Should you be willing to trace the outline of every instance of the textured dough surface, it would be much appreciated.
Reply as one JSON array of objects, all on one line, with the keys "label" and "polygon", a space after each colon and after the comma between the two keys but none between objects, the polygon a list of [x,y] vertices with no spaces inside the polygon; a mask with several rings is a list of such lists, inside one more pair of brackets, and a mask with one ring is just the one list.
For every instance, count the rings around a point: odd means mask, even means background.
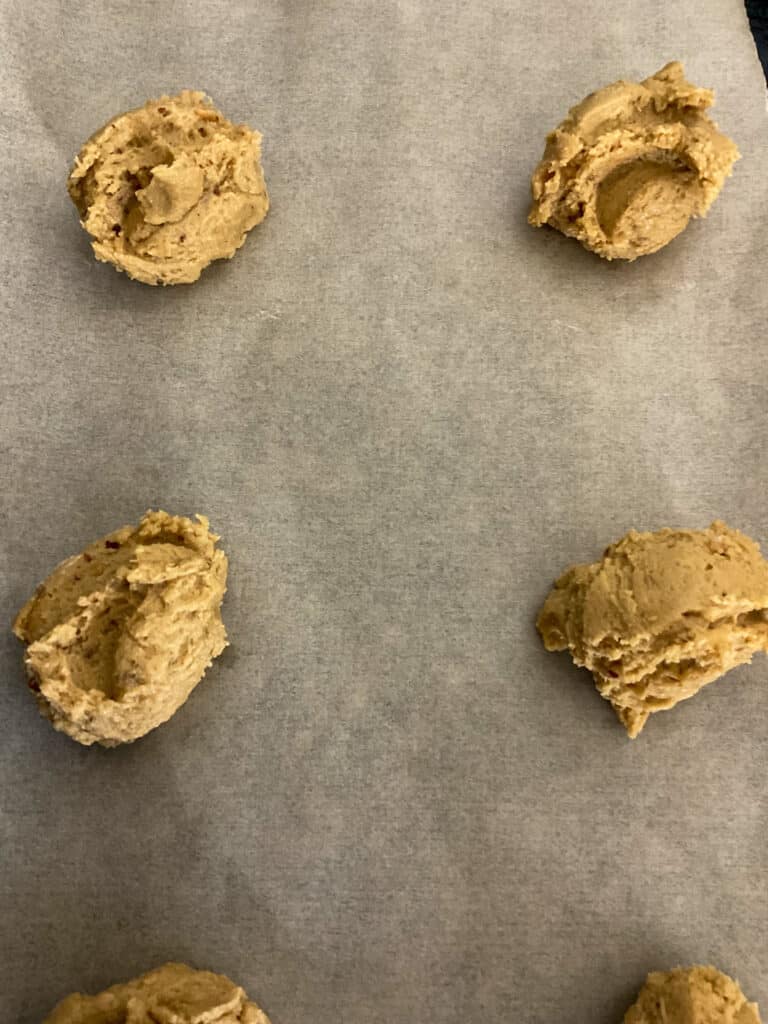
[{"label": "textured dough surface", "polygon": [[135,279],[148,284],[193,283],[212,260],[231,257],[244,242],[247,232],[265,218],[269,205],[260,159],[260,134],[243,125],[233,125],[211,103],[204,93],[186,90],[175,96],[165,96],[116,117],[84,143],[68,179],[68,189],[98,259],[115,265]]},{"label": "textured dough surface", "polygon": [[97,995],[92,996],[76,993],[63,1000],[46,1019],[45,1024],[269,1024],[268,1018],[256,1004],[248,1000],[243,990],[224,976],[205,971],[195,970],[183,964],[168,963],[130,982],[116,985]]},{"label": "textured dough surface", "polygon": [[631,738],[639,734],[650,714],[673,707],[733,667],[750,661],[754,653],[768,650],[768,566],[754,540],[718,521],[703,531],[663,529],[655,533],[631,532],[607,549],[599,562],[572,566],[556,582],[536,621],[547,650],[569,650],[575,663],[591,671],[600,694],[610,702]]},{"label": "textured dough surface", "polygon": [[713,93],[687,82],[680,62],[672,62],[641,83],[620,80],[593,93],[572,109],[564,121],[548,136],[545,151],[531,182],[533,200],[528,222],[537,227],[547,224],[576,239],[603,258],[631,260],[658,250],[683,231],[692,217],[703,217],[719,193],[739,154],[736,145],[720,131],[705,111],[715,102]]},{"label": "textured dough surface", "polygon": [[226,588],[227,558],[216,546],[217,537],[209,532],[207,519],[199,515],[198,522],[160,512],[147,512],[137,527],[126,526],[97,541],[56,568],[17,615],[13,629],[27,646],[25,660],[30,688],[35,692],[41,712],[59,729],[84,745],[98,743],[107,746],[133,741],[167,720],[184,703],[211,663],[227,644],[220,608]]},{"label": "textured dough surface", "polygon": [[634,1004],[625,1015],[624,1024],[761,1024],[757,1004],[748,1002],[737,982],[711,966],[694,966],[687,968],[676,968],[667,972],[654,972],[649,975]]}]

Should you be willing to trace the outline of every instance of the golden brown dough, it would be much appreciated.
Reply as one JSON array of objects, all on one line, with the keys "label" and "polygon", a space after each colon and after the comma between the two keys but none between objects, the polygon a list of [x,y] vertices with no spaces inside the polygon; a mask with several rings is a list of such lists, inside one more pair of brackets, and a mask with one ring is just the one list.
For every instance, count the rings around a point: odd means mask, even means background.
[{"label": "golden brown dough", "polygon": [[630,737],[637,737],[651,713],[671,708],[732,668],[750,661],[755,652],[768,650],[768,566],[754,540],[718,521],[703,531],[663,529],[656,533],[631,532],[607,549],[599,562],[573,566],[557,580],[539,615],[537,625],[547,650],[569,650],[575,663],[590,670],[601,695],[610,701]]},{"label": "golden brown dough", "polygon": [[195,970],[183,964],[168,963],[130,982],[118,984],[95,996],[76,993],[63,1000],[46,1019],[44,1024],[270,1024],[266,1015],[254,1002],[249,1001],[243,990],[224,976],[205,971]]},{"label": "golden brown dough", "polygon": [[636,1002],[627,1012],[623,1024],[761,1024],[757,1004],[748,1002],[738,983],[712,966],[694,966],[689,968],[676,968],[667,972],[656,972],[649,974]]},{"label": "golden brown dough", "polygon": [[548,137],[544,154],[531,179],[533,201],[528,221],[535,226],[550,225],[606,259],[632,260],[658,250],[679,234],[693,217],[703,217],[714,202],[740,153],[705,112],[714,102],[714,93],[685,81],[682,64],[674,61],[641,83],[620,80],[595,92],[571,109],[567,117]]},{"label": "golden brown dough", "polygon": [[247,232],[265,218],[269,205],[260,159],[260,135],[246,126],[231,124],[211,103],[204,93],[186,90],[175,96],[164,96],[114,118],[83,145],[68,179],[68,191],[80,214],[82,224],[92,237],[96,258],[113,264],[140,282],[156,285],[194,282],[210,261],[231,257],[244,242]]},{"label": "golden brown dough", "polygon": [[166,721],[184,703],[211,663],[227,644],[220,608],[226,588],[227,560],[202,515],[197,522],[159,512],[148,512],[137,527],[126,526],[97,541],[56,568],[17,615],[13,629],[27,646],[25,660],[30,688],[35,692],[40,710],[56,728],[86,746],[97,742],[107,747],[134,740]]}]

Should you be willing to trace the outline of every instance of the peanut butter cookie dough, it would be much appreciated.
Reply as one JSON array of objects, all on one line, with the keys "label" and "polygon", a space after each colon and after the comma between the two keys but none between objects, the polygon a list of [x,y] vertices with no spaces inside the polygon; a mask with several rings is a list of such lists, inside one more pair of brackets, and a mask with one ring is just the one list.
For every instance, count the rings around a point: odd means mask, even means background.
[{"label": "peanut butter cookie dough", "polygon": [[631,532],[607,549],[599,562],[571,567],[557,580],[538,617],[537,625],[547,651],[569,650],[575,663],[590,670],[600,694],[609,701],[631,738],[637,737],[651,714],[674,706],[737,665],[750,662],[754,653],[768,650],[768,567],[756,542],[718,520],[705,530],[663,529],[656,533]]},{"label": "peanut butter cookie dough", "polygon": [[634,1004],[625,1015],[623,1024],[761,1024],[757,1004],[748,1002],[738,983],[712,966],[694,966],[689,968],[676,968],[667,972],[654,972],[649,975]]},{"label": "peanut butter cookie dough", "polygon": [[692,217],[703,217],[714,202],[740,153],[705,112],[714,103],[714,93],[685,81],[682,64],[674,61],[640,83],[620,80],[591,94],[571,110],[565,120],[548,136],[544,154],[531,179],[533,201],[528,221],[535,226],[550,225],[606,259],[632,260],[658,250],[683,231]]},{"label": "peanut butter cookie dough", "polygon": [[111,263],[137,280],[151,285],[193,283],[211,261],[232,256],[243,243],[247,232],[265,218],[269,205],[260,159],[260,134],[243,125],[233,125],[211,103],[204,93],[186,90],[175,96],[165,96],[116,117],[87,141],[77,157],[68,180],[68,191],[80,214],[82,226],[93,238],[92,245],[98,260]]},{"label": "peanut butter cookie dough", "polygon": [[30,687],[36,696],[40,710],[56,728],[82,744],[110,746],[133,741],[169,719],[184,702],[227,642],[220,609],[226,587],[227,557],[216,545],[218,537],[209,532],[207,518],[198,515],[198,522],[160,512],[147,512],[137,527],[124,526],[58,566],[18,614],[12,629],[27,646],[25,661]]},{"label": "peanut butter cookie dough", "polygon": [[243,990],[224,976],[191,968],[182,964],[168,963],[132,981],[114,986],[95,996],[73,994],[62,1001],[45,1020],[44,1024],[270,1024],[266,1015],[254,1002],[249,1001]]}]

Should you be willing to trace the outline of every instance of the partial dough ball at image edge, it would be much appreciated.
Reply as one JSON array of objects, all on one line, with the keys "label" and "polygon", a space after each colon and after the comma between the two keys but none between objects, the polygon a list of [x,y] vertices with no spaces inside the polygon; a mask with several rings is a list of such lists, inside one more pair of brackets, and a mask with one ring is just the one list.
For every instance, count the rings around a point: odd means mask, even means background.
[{"label": "partial dough ball at image edge", "polygon": [[715,102],[712,90],[696,87],[685,79],[682,63],[672,62],[641,83],[620,80],[594,92],[570,110],[563,122],[548,135],[544,154],[531,179],[532,203],[528,220],[534,226],[549,225],[604,258],[630,261],[661,249],[685,229],[691,218],[704,217],[722,188],[740,154],[734,144],[705,112]]},{"label": "partial dough ball at image edge", "polygon": [[26,644],[25,668],[40,711],[55,727],[83,745],[113,746],[136,740],[169,719],[185,701],[228,642],[220,611],[226,588],[228,561],[203,515],[196,520],[149,511],[136,527],[125,526],[88,546],[83,552],[62,562],[39,587],[12,624],[16,636]]},{"label": "partial dough ball at image edge", "polygon": [[537,626],[547,651],[568,651],[576,665],[590,670],[599,693],[610,702],[631,739],[638,735],[652,714],[667,710],[738,665],[749,663],[755,653],[768,651],[768,565],[755,541],[718,520],[704,530],[664,529],[654,533],[631,532],[607,548],[599,562],[572,566],[557,580],[538,615]]},{"label": "partial dough ball at image edge", "polygon": [[623,1024],[761,1024],[757,1003],[749,1002],[737,982],[713,966],[697,966],[650,973],[636,1000],[624,1016]]},{"label": "partial dough ball at image edge", "polygon": [[113,118],[83,145],[66,183],[98,260],[110,263],[138,281],[151,285],[193,283],[212,261],[232,257],[245,240],[247,233],[264,219],[270,206],[261,163],[261,134],[244,125],[235,125],[224,117],[203,92],[185,90],[174,96],[163,96]]},{"label": "partial dough ball at image edge", "polygon": [[72,994],[57,1005],[42,1024],[129,1024],[154,1021],[171,1024],[270,1024],[266,1014],[247,997],[243,989],[225,976],[202,970],[196,970],[181,963],[168,963],[129,982],[117,984],[97,995]]}]

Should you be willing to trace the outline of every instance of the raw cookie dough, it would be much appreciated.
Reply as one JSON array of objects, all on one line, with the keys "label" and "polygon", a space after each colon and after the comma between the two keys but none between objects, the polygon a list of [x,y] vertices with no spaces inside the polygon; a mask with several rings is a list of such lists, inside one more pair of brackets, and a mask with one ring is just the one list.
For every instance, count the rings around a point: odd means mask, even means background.
[{"label": "raw cookie dough", "polygon": [[755,651],[768,651],[768,566],[756,542],[718,520],[705,530],[663,529],[656,533],[631,532],[607,549],[599,562],[571,567],[557,580],[539,615],[537,625],[547,650],[569,650],[575,663],[590,670],[601,695],[609,701],[631,738],[638,736],[650,714],[672,707],[737,665],[750,662]]},{"label": "raw cookie dough", "polygon": [[627,1012],[623,1024],[761,1024],[757,1004],[748,1002],[737,982],[711,966],[694,966],[689,968],[676,968],[667,972],[656,972],[649,974],[636,1002]]},{"label": "raw cookie dough", "polygon": [[217,536],[209,532],[207,519],[198,515],[198,522],[160,512],[147,512],[137,527],[126,526],[90,545],[80,554],[60,563],[21,610],[13,625],[14,632],[27,646],[25,661],[29,682],[42,712],[56,728],[84,745],[112,746],[137,739],[169,719],[184,702],[227,641],[219,609],[226,589],[227,557],[216,545]]},{"label": "raw cookie dough", "polygon": [[91,996],[76,993],[63,1000],[46,1019],[44,1024],[269,1024],[268,1018],[256,1004],[248,1000],[243,990],[224,976],[205,971],[198,971],[182,964],[168,963],[130,982],[116,985],[97,995]]},{"label": "raw cookie dough", "polygon": [[211,103],[204,93],[185,90],[175,96],[165,96],[118,116],[89,139],[80,151],[68,180],[68,190],[99,260],[111,263],[137,280],[152,285],[194,282],[212,260],[231,257],[243,243],[247,232],[265,218],[269,203],[260,161],[260,134],[243,125],[233,125]]},{"label": "raw cookie dough", "polygon": [[550,225],[606,259],[632,259],[655,252],[683,231],[691,217],[703,217],[717,196],[739,155],[736,145],[722,133],[704,111],[714,103],[713,91],[695,87],[684,79],[682,64],[674,61],[640,84],[621,80],[592,93],[570,111],[566,119],[548,137],[544,154],[531,179],[533,201],[528,221],[535,226]]}]

